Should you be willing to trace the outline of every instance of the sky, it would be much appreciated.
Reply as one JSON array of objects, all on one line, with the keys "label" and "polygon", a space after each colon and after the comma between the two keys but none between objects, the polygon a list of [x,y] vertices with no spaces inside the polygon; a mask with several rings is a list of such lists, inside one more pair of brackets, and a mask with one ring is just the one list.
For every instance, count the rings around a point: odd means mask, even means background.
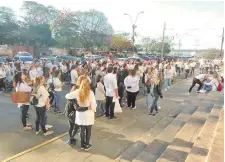
[{"label": "sky", "polygon": [[[36,0],[36,2],[46,5],[51,5],[58,9],[69,9],[73,11],[95,9],[103,12],[108,18],[108,20],[116,32],[132,32],[130,17],[124,15],[125,12],[132,16],[132,21],[134,21],[138,12],[144,11],[144,13],[139,15],[136,25],[137,39],[138,44],[142,38],[147,36],[151,38],[157,38],[162,37],[164,21],[166,25],[165,35],[174,38],[175,48],[177,50],[179,39],[181,43],[181,49],[191,49],[220,48],[222,36],[222,29],[224,25],[224,1],[161,1],[139,0],[62,0],[64,1],[56,0]],[[0,5],[10,7],[19,15],[23,0],[1,0]]]}]

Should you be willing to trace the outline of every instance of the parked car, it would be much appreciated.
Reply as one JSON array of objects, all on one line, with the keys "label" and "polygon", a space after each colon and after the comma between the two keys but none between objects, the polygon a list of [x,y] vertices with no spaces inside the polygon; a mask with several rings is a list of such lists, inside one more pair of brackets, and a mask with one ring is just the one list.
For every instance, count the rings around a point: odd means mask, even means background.
[{"label": "parked car", "polygon": [[127,61],[133,60],[134,61],[143,62],[144,60],[142,58],[138,57],[129,57],[128,56]]},{"label": "parked car", "polygon": [[26,52],[19,52],[14,56],[14,60],[19,60],[21,62],[25,62],[29,63],[33,61],[33,57],[30,53]]}]

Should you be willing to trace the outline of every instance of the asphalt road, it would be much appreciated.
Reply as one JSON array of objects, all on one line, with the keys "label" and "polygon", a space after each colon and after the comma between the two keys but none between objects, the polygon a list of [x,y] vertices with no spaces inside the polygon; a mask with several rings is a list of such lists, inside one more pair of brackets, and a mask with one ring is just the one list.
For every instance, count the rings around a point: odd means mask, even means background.
[{"label": "asphalt road", "polygon": [[[68,122],[67,118],[63,115],[54,114],[50,109],[47,114],[48,116],[48,124],[53,125],[53,128],[54,134],[47,137],[43,136],[43,134],[37,135],[35,133],[35,128],[31,131],[23,131],[20,116],[20,110],[17,105],[12,103],[9,95],[2,92],[0,95],[0,137],[0,161],[1,161],[16,154],[35,146],[57,136],[58,136],[68,131]],[[63,88],[63,92],[61,94],[62,99],[60,108],[63,112],[66,102],[64,95],[70,91],[70,86]],[[31,105],[28,113],[31,114],[30,118],[28,119],[28,123],[34,126],[36,115],[34,108]],[[137,99],[143,98],[144,94],[143,85],[141,85],[140,92]],[[175,81],[179,81],[184,78],[182,76]]]}]

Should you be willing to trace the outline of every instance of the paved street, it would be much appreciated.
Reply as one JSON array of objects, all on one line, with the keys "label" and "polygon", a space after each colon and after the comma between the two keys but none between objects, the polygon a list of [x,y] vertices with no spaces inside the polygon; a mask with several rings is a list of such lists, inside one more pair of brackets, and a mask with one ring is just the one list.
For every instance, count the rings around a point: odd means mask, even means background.
[{"label": "paved street", "polygon": [[[158,116],[154,117],[148,116],[148,110],[145,105],[145,100],[140,98],[144,96],[139,94],[139,99],[136,110],[129,110],[124,108],[122,114],[118,114],[119,119],[114,121],[103,118],[104,117],[97,119],[93,129],[92,142],[93,146],[94,146],[92,151],[88,153],[84,153],[76,155],[76,159],[80,156],[80,159],[84,158],[84,155],[87,159],[92,154],[99,154],[111,159],[114,159],[122,153],[127,148],[140,138],[144,133],[148,132],[150,128],[152,128],[151,133],[156,135],[164,129],[173,119],[172,117],[168,117],[168,115],[175,115],[192,100],[195,100],[196,95],[193,88],[193,96],[187,96],[187,90],[190,84],[191,80],[183,80],[182,77],[176,81],[181,83],[175,84],[172,89],[167,92],[164,92],[164,99],[160,100],[159,103],[162,108]],[[48,124],[53,125],[54,135],[45,138],[43,135],[35,135],[34,130],[30,132],[25,132],[21,130],[20,113],[16,105],[11,103],[9,96],[1,94],[1,105],[0,109],[4,112],[0,115],[2,123],[0,125],[1,134],[0,135],[1,140],[0,145],[0,160],[5,159],[25,150],[26,150],[60,135],[68,131],[67,119],[62,115],[56,115],[51,112],[48,112]],[[75,151],[79,153],[78,147],[72,148],[64,143],[69,139],[67,135],[58,140],[37,150],[20,157],[22,158],[26,158],[41,151],[44,156],[42,157],[59,155],[63,152],[62,156],[65,156],[71,152]],[[35,120],[35,114],[34,110],[31,106],[29,112],[31,114],[30,123],[33,124]],[[69,90],[69,88],[65,88],[62,94],[63,97]],[[63,110],[66,101],[62,102],[61,110]],[[25,161],[19,158],[17,161]],[[104,146],[110,146],[107,148]]]}]

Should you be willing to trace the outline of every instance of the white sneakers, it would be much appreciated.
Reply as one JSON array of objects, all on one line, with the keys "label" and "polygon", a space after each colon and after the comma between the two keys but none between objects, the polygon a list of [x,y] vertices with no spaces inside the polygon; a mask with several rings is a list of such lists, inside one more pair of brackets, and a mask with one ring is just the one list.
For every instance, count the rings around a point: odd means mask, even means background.
[{"label": "white sneakers", "polygon": [[46,131],[48,132],[44,133],[44,136],[47,136],[53,134],[53,131]]},{"label": "white sneakers", "polygon": [[22,128],[24,129],[22,130],[27,131],[32,130],[32,127],[27,126]]}]

